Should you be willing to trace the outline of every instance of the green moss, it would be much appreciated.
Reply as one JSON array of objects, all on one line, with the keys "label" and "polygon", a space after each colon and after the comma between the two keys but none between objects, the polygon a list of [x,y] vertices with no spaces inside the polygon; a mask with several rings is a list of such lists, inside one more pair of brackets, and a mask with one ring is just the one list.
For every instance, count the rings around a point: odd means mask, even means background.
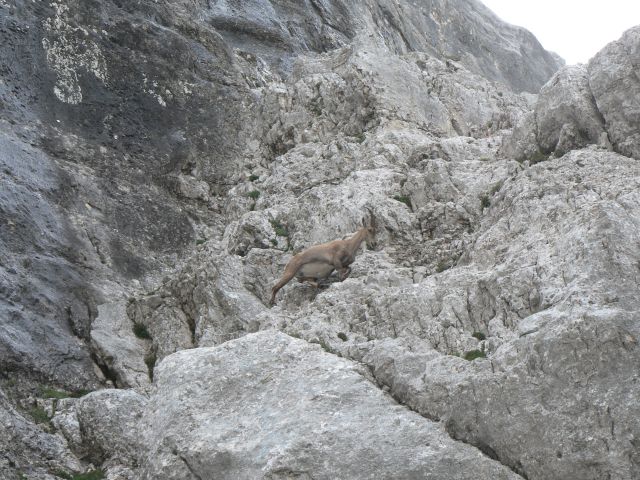
[{"label": "green moss", "polygon": [[445,260],[440,260],[436,266],[436,272],[439,273],[440,273],[450,268],[450,267],[447,262],[443,261]]},{"label": "green moss", "polygon": [[42,398],[57,399],[62,399],[72,397],[75,395],[64,391],[41,387],[40,391],[40,395]]},{"label": "green moss", "polygon": [[259,176],[254,174],[253,174],[249,176],[248,179],[251,182],[253,182],[259,179]]},{"label": "green moss", "polygon": [[470,351],[465,353],[464,358],[465,360],[472,361],[478,358],[486,358],[486,355],[484,351],[478,350],[472,350]]},{"label": "green moss", "polygon": [[37,424],[49,423],[50,419],[48,415],[44,409],[40,407],[36,406],[28,410],[27,412],[31,417]]},{"label": "green moss", "polygon": [[473,337],[481,341],[482,341],[486,339],[486,335],[484,333],[480,332],[475,332],[472,334],[472,338]]},{"label": "green moss", "polygon": [[65,471],[61,470],[51,470],[53,471],[48,472],[56,477],[61,478],[65,480],[73,480],[74,477],[70,474]]},{"label": "green moss", "polygon": [[281,223],[276,220],[270,220],[270,222],[277,236],[286,237],[290,236],[288,231]]},{"label": "green moss", "polygon": [[328,343],[327,344],[324,340],[320,340],[319,344],[323,350],[324,350],[329,353],[333,353],[332,349],[331,348]]},{"label": "green moss", "polygon": [[151,339],[151,336],[146,326],[141,323],[137,322],[134,322],[133,329],[133,331],[136,337],[143,339]]},{"label": "green moss", "polygon": [[531,155],[528,159],[531,165],[539,163],[548,160],[548,155],[538,150],[536,152]]},{"label": "green moss", "polygon": [[258,199],[260,195],[260,191],[256,190],[254,190],[247,193],[247,195],[248,197],[254,200],[256,200]]},{"label": "green moss", "polygon": [[339,332],[337,335],[339,339],[341,339],[343,341],[347,341],[347,339],[348,339],[346,334],[342,332]]},{"label": "green moss", "polygon": [[105,475],[103,471],[99,469],[91,471],[82,474],[74,475],[71,480],[101,480],[105,478]]},{"label": "green moss", "polygon": [[409,197],[407,196],[399,195],[397,195],[393,197],[394,199],[395,200],[400,202],[403,203],[409,207],[409,209],[412,209],[411,201]]}]

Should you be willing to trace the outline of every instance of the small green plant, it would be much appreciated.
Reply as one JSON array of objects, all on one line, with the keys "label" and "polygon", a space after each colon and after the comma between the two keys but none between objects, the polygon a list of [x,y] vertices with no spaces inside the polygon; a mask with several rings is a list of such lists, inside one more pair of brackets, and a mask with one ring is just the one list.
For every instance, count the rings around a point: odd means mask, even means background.
[{"label": "small green plant", "polygon": [[155,352],[151,352],[145,356],[144,359],[145,364],[147,365],[149,377],[151,381],[153,381],[153,377],[154,369],[157,359],[156,353]]},{"label": "small green plant", "polygon": [[277,236],[286,237],[290,236],[287,230],[281,223],[274,219],[273,218],[270,222]]},{"label": "small green plant", "polygon": [[399,195],[397,195],[393,197],[394,199],[395,200],[400,202],[403,203],[409,207],[409,209],[412,209],[411,201],[409,197],[407,196]]},{"label": "small green plant", "polygon": [[464,358],[465,360],[472,361],[478,358],[486,358],[486,355],[484,351],[480,350],[472,350],[470,351],[465,353]]},{"label": "small green plant", "polygon": [[40,395],[42,398],[55,399],[62,399],[72,397],[75,395],[73,393],[69,393],[64,391],[41,387],[40,391]]},{"label": "small green plant", "polygon": [[254,174],[251,174],[248,178],[249,181],[252,182],[253,182],[259,179],[259,176]]},{"label": "small green plant", "polygon": [[445,260],[441,260],[437,263],[436,268],[436,272],[439,273],[440,273],[450,268],[450,267],[447,262],[443,261]]},{"label": "small green plant", "polygon": [[481,208],[483,209],[487,208],[492,204],[488,195],[483,195],[480,200],[481,202]]},{"label": "small green plant", "polygon": [[49,472],[51,474],[55,476],[56,477],[61,478],[65,480],[73,480],[74,477],[70,474],[63,470],[56,469]]},{"label": "small green plant", "polygon": [[331,348],[328,343],[321,339],[319,343],[322,349],[329,353],[333,353],[332,349]]},{"label": "small green plant", "polygon": [[50,419],[48,415],[42,407],[36,406],[28,410],[27,412],[31,417],[37,424],[49,423]]},{"label": "small green plant", "polygon": [[270,242],[273,246],[277,246],[278,243],[276,239],[271,239]]},{"label": "small green plant", "polygon": [[256,190],[254,190],[247,193],[247,195],[248,197],[254,200],[256,200],[258,199],[260,195],[260,191]]},{"label": "small green plant", "polygon": [[548,155],[547,155],[542,152],[538,150],[532,154],[529,158],[529,161],[531,165],[532,165],[548,160]]},{"label": "small green plant", "polygon": [[198,246],[203,244],[206,243],[207,239],[197,239],[196,241],[196,245],[198,245]]},{"label": "small green plant", "polygon": [[474,332],[472,335],[472,336],[480,341],[482,341],[486,339],[486,335],[484,333],[480,332]]},{"label": "small green plant", "polygon": [[151,339],[151,336],[146,326],[143,324],[139,322],[134,322],[133,329],[133,331],[136,337],[143,339]]},{"label": "small green plant", "polygon": [[337,335],[339,339],[341,339],[343,341],[347,341],[347,339],[348,339],[346,334],[342,332],[339,332]]},{"label": "small green plant", "polygon": [[105,478],[105,475],[103,471],[99,469],[95,470],[93,470],[85,473],[72,476],[72,480],[101,480]]}]

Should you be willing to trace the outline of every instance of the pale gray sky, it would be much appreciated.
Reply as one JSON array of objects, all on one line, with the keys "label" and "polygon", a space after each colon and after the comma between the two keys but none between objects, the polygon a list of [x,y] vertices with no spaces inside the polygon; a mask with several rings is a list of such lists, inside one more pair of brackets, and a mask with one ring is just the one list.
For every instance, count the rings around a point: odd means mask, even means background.
[{"label": "pale gray sky", "polygon": [[558,53],[568,64],[585,63],[608,43],[619,38],[624,31],[633,26],[640,25],[640,0],[480,0],[502,19],[512,24],[525,27],[537,37],[545,49]]}]

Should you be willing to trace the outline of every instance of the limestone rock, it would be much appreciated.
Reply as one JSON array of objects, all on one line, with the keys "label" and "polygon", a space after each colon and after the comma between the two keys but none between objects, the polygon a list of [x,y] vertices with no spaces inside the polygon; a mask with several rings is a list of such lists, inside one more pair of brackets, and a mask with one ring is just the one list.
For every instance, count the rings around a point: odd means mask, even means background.
[{"label": "limestone rock", "polygon": [[321,351],[318,347],[277,332],[263,332],[243,337],[213,349],[198,349],[179,352],[165,359],[156,370],[156,392],[152,397],[144,419],[144,441],[149,447],[142,460],[141,478],[211,478],[215,476],[234,478],[336,478],[417,478],[493,478],[516,479],[517,475],[465,444],[454,442],[433,423],[398,405],[368,380],[366,375],[354,364]]},{"label": "limestone rock", "polygon": [[541,90],[538,99],[535,110],[537,126],[537,141],[542,152],[549,153],[553,152],[559,157],[571,150],[581,148],[589,144],[597,144],[600,136],[604,131],[604,127],[601,115],[597,108],[590,89],[586,66],[580,65],[565,67],[555,74]]},{"label": "limestone rock", "polygon": [[2,453],[0,460],[0,476],[9,480],[24,478],[19,475],[37,478],[48,478],[49,471],[83,472],[83,466],[70,450],[65,439],[58,435],[44,432],[35,425],[27,416],[22,414],[11,405],[4,391],[0,390],[0,446]]},{"label": "limestone rock", "polygon": [[92,343],[98,359],[113,376],[116,386],[123,388],[135,388],[143,390],[149,386],[149,369],[145,362],[145,357],[148,353],[149,347],[144,340],[136,337],[134,333],[134,323],[127,314],[127,302],[119,302],[112,304],[105,304],[98,307],[99,312],[91,333]]},{"label": "limestone rock", "polygon": [[636,27],[629,30],[617,41],[611,43],[596,55],[588,64],[589,83],[599,110],[604,118],[607,132],[615,150],[625,155],[640,159],[640,106],[638,98],[640,87],[638,83],[637,73],[640,63],[640,28]]},{"label": "limestone rock", "polygon": [[75,405],[76,413],[83,441],[82,447],[87,450],[90,459],[99,464],[104,463],[107,459],[111,464],[135,466],[137,453],[142,450],[141,438],[138,425],[143,412],[147,404],[147,399],[131,390],[101,390],[87,395],[78,400]]}]

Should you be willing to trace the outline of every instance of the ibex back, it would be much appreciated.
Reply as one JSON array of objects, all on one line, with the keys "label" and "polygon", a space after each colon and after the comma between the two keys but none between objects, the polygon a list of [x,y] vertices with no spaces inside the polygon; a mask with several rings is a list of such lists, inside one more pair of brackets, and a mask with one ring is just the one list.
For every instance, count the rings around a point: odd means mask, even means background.
[{"label": "ibex back", "polygon": [[338,272],[340,281],[346,280],[351,271],[350,265],[355,261],[355,257],[362,242],[366,239],[374,240],[374,226],[370,225],[360,229],[350,238],[343,240],[337,240],[313,246],[295,255],[286,266],[283,276],[272,289],[271,304],[275,304],[276,293],[295,276],[299,282],[307,281],[318,288],[319,281],[329,277],[334,270]]}]

